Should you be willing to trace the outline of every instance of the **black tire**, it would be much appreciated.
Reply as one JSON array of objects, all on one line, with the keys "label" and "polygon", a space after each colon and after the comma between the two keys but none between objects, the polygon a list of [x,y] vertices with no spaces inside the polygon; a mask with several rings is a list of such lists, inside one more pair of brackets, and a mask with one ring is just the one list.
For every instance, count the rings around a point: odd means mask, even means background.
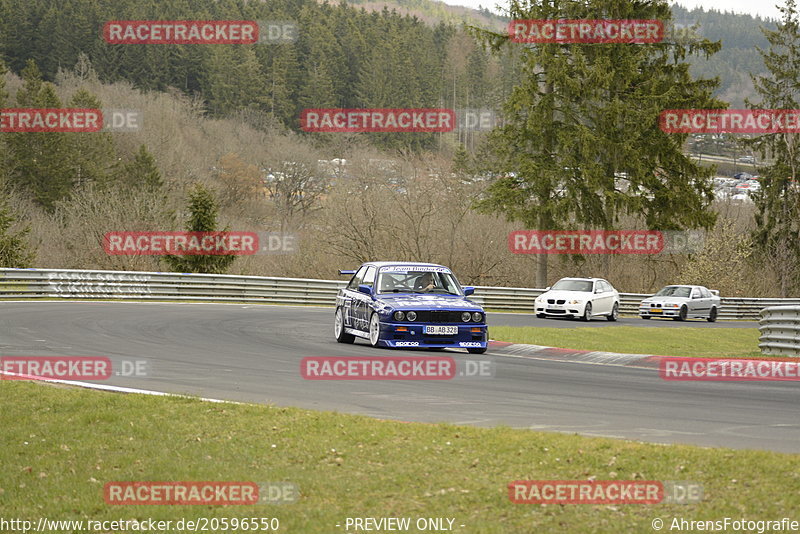
[{"label": "black tire", "polygon": [[[369,326],[369,340],[370,344],[374,347],[378,347],[380,342],[380,326],[379,317],[377,313],[373,312],[370,317]],[[373,333],[374,324],[377,325],[377,334]]]},{"label": "black tire", "polygon": [[546,318],[546,314],[538,313],[536,315],[537,318],[542,319]]},{"label": "black tire", "polygon": [[688,309],[685,305],[683,306],[682,306],[677,317],[673,317],[674,320],[679,321],[686,321],[687,319],[688,313]]},{"label": "black tire", "polygon": [[486,352],[488,348],[469,348],[467,349],[470,354],[482,354]]},{"label": "black tire", "polygon": [[587,302],[584,313],[580,320],[582,320],[586,322],[590,321],[592,316],[592,306],[591,302]]},{"label": "black tire", "polygon": [[651,318],[652,317],[648,315],[646,316],[641,316],[640,315],[641,319],[650,320]]},{"label": "black tire", "polygon": [[608,321],[614,322],[617,321],[619,313],[619,308],[618,303],[615,302],[612,308],[612,312],[606,317]]},{"label": "black tire", "polygon": [[352,344],[355,340],[355,336],[344,331],[344,325],[342,308],[338,307],[335,313],[334,334],[337,342],[342,343]]},{"label": "black tire", "polygon": [[708,319],[707,317],[707,321],[711,323],[716,322],[718,313],[716,307],[712,307]]}]

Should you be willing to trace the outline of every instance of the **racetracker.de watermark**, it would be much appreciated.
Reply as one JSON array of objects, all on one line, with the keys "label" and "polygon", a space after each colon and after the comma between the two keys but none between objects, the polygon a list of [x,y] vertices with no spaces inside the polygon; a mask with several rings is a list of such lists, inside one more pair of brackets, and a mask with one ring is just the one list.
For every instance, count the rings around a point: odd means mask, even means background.
[{"label": "racetracker.de watermark", "polygon": [[110,44],[253,44],[259,42],[259,27],[256,21],[236,20],[117,20],[105,22],[102,31],[103,40]]},{"label": "racetracker.de watermark", "polygon": [[792,360],[755,360],[679,357],[662,357],[659,361],[659,373],[662,379],[674,381],[800,381],[800,361]]},{"label": "racetracker.de watermark", "polygon": [[659,128],[666,133],[752,133],[759,134],[782,133],[800,133],[800,110],[794,109],[732,109],[728,110],[714,109],[672,109],[662,111],[659,116]]},{"label": "racetracker.de watermark", "polygon": [[695,253],[704,247],[705,233],[698,231],[610,230],[518,230],[508,234],[508,247],[511,252],[517,254],[668,254]]},{"label": "racetracker.de watermark", "polygon": [[508,488],[509,499],[515,504],[656,504],[660,503],[687,504],[700,502],[703,498],[703,485],[691,481],[598,480],[520,480],[509,483]]},{"label": "racetracker.de watermark", "polygon": [[109,255],[245,255],[268,254],[289,254],[297,251],[297,238],[294,234],[274,232],[238,232],[217,231],[213,232],[109,232],[105,234],[102,242],[105,252]]},{"label": "racetracker.de watermark", "polygon": [[327,132],[350,133],[373,132],[449,132],[456,128],[457,122],[455,111],[451,109],[439,108],[392,108],[356,109],[328,108],[326,109],[306,109],[302,111],[300,118],[300,128],[307,132]]},{"label": "racetracker.de watermark", "polygon": [[391,357],[306,357],[301,360],[300,371],[303,378],[309,380],[450,380],[456,378],[491,378],[495,376],[494,362],[486,360],[456,360],[450,357],[389,356]]},{"label": "racetracker.de watermark", "polygon": [[511,41],[521,43],[548,43],[569,44],[588,43],[593,44],[616,43],[654,43],[661,42],[664,38],[664,26],[662,21],[652,19],[516,19],[508,23],[508,33]]},{"label": "racetracker.de watermark", "polygon": [[28,380],[32,379],[94,381],[109,380],[112,376],[135,377],[147,376],[150,372],[148,360],[137,360],[125,359],[114,361],[107,357],[49,356],[2,356],[0,360],[0,379],[7,380]]},{"label": "racetracker.de watermark", "polygon": [[110,505],[245,505],[268,504],[290,504],[296,502],[300,495],[297,485],[290,482],[264,482],[208,481],[117,481],[104,484],[104,501]]},{"label": "racetracker.de watermark", "polygon": [[72,133],[87,133],[103,131],[118,132],[136,131],[140,129],[143,115],[139,111],[126,109],[110,109],[104,110],[89,108],[7,108],[0,110],[0,132],[16,133],[33,132]]}]

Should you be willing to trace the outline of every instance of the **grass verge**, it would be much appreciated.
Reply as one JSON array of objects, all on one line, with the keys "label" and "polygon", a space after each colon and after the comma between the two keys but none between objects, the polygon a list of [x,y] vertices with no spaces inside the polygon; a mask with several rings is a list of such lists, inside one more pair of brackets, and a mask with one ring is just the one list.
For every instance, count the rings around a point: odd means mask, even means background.
[{"label": "grass verge", "polygon": [[[399,423],[354,416],[289,408],[208,403],[193,399],[114,394],[24,382],[1,381],[0,386],[0,508],[5,518],[93,520],[278,517],[281,532],[327,533],[344,532],[346,517],[454,517],[454,531],[468,533],[520,532],[651,532],[651,520],[659,516],[669,525],[673,517],[714,520],[726,517],[760,519],[787,517],[800,508],[800,455],[646,444],[607,439],[509,429]],[[506,484],[518,479],[588,479],[690,480],[704,485],[705,500],[699,504],[541,506],[509,502]],[[103,499],[103,484],[108,481],[148,481],[291,481],[299,486],[302,496],[298,503],[279,506],[108,506]]]},{"label": "grass verge", "polygon": [[489,333],[491,339],[515,343],[531,344],[564,348],[640,354],[652,354],[668,356],[705,357],[763,357],[758,348],[759,331],[754,328],[668,328],[623,326],[611,328],[580,327],[576,328],[554,328],[491,326]]}]

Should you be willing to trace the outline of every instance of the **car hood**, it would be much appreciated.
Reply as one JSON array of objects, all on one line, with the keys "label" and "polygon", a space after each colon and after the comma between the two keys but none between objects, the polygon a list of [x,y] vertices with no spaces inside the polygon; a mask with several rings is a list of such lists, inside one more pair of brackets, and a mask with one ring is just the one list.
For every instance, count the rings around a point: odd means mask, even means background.
[{"label": "car hood", "polygon": [[539,296],[547,299],[568,300],[587,300],[593,297],[594,293],[590,292],[560,290],[552,290],[544,293]]},{"label": "car hood", "polygon": [[650,297],[644,300],[647,302],[650,303],[658,303],[667,304],[665,303],[679,304],[686,303],[689,299],[685,297],[665,296]]},{"label": "car hood", "polygon": [[437,294],[433,295],[421,294],[399,294],[396,296],[379,296],[378,301],[396,310],[440,310],[463,311],[483,311],[482,307],[468,300],[464,297],[460,295],[447,295]]}]

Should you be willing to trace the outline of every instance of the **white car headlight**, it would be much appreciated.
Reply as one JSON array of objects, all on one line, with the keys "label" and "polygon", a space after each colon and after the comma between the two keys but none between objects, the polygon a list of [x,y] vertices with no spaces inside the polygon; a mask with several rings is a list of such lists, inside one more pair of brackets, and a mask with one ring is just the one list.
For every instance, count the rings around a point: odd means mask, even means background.
[{"label": "white car headlight", "polygon": [[578,299],[569,301],[569,304],[573,305],[578,304],[578,305],[583,303],[583,301],[581,300],[576,300]]}]

